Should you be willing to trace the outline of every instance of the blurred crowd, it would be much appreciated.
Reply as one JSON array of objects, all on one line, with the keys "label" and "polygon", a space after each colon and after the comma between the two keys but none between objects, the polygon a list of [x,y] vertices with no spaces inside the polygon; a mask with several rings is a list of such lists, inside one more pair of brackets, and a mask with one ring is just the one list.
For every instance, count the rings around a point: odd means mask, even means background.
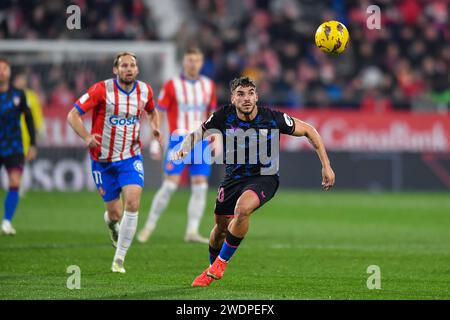
[{"label": "blurred crowd", "polygon": [[[189,28],[182,29],[181,39],[188,37],[193,42],[200,40],[209,58],[207,72],[222,85],[222,95],[227,94],[227,82],[238,73],[249,75],[258,79],[260,96],[266,104],[287,106],[292,108],[311,107],[360,108],[371,111],[385,111],[394,109],[435,110],[445,111],[450,105],[450,38],[449,1],[420,1],[416,0],[382,1],[331,1],[259,0],[225,1],[191,0],[192,6],[196,8],[195,15],[197,37],[189,37]],[[351,39],[346,52],[340,56],[330,56],[319,51],[314,45],[315,30],[322,22],[333,19],[341,21],[348,27]],[[365,11],[371,4],[378,4],[381,10],[381,30],[368,30],[366,23],[369,14]]]},{"label": "blurred crowd", "polygon": [[[118,39],[127,40],[159,40],[156,33],[155,22],[150,7],[145,4],[145,0],[132,0],[126,1],[112,0],[9,0],[0,0],[0,38],[19,39],[97,39],[110,40]],[[66,11],[69,6],[74,4],[80,7],[82,26],[81,30],[69,30],[66,25],[67,16]]]},{"label": "blurred crowd", "polygon": [[[450,1],[440,0],[357,1],[345,0],[188,0],[190,10],[184,11],[185,20],[172,40],[176,41],[180,51],[192,44],[199,45],[205,52],[206,59],[203,72],[217,81],[219,101],[223,103],[228,101],[229,92],[228,84],[231,79],[239,75],[249,75],[257,80],[261,104],[297,108],[350,108],[378,112],[403,109],[447,112],[450,105]],[[43,1],[21,0],[1,0],[0,5],[0,38],[19,39],[47,38],[52,39],[76,38],[93,39],[122,39],[146,41],[160,40],[156,26],[156,18],[146,0],[119,1],[115,0]],[[314,45],[315,29],[326,20],[338,20],[346,25],[350,33],[350,41],[346,52],[338,57],[322,53]],[[59,13],[72,3],[79,5],[83,13],[83,29],[73,33],[64,28],[66,16]],[[381,29],[370,30],[366,23],[371,13],[367,13],[367,8],[374,3],[381,8]],[[66,85],[65,91],[70,97],[70,86]]]}]

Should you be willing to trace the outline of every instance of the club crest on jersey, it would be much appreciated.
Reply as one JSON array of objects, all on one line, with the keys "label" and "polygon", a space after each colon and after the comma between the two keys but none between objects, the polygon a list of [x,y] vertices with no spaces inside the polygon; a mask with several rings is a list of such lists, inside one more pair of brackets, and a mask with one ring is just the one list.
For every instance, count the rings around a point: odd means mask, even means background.
[{"label": "club crest on jersey", "polygon": [[19,96],[15,96],[13,99],[13,103],[15,107],[18,107],[20,104],[20,98]]},{"label": "club crest on jersey", "polygon": [[135,161],[134,161],[133,165],[136,171],[140,173],[143,173],[144,171],[143,164],[141,160],[137,160]]}]

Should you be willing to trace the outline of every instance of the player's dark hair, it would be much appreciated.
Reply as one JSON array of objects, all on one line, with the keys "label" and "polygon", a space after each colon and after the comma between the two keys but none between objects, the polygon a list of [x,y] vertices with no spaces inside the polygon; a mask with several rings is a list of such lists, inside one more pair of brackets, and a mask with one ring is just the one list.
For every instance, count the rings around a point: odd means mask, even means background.
[{"label": "player's dark hair", "polygon": [[230,89],[232,93],[233,93],[236,88],[240,86],[245,87],[253,87],[256,91],[256,84],[254,80],[248,77],[240,77],[233,79],[230,83]]},{"label": "player's dark hair", "polygon": [[191,46],[189,47],[184,51],[184,55],[194,54],[201,55],[203,56],[203,52],[202,51],[199,47],[195,46]]},{"label": "player's dark hair", "polygon": [[0,57],[0,63],[4,63],[8,65],[9,67],[10,65],[10,63],[8,59],[4,57]]},{"label": "player's dark hair", "polygon": [[117,54],[115,59],[114,62],[114,67],[116,67],[117,68],[119,63],[119,59],[124,56],[128,56],[127,55],[134,57],[137,63],[137,58],[135,54],[130,52],[121,52]]}]

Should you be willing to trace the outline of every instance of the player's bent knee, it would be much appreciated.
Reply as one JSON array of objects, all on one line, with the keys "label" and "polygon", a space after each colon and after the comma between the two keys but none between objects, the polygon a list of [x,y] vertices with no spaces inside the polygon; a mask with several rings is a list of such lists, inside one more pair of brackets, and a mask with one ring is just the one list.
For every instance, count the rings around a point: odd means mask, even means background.
[{"label": "player's bent knee", "polygon": [[139,209],[139,201],[134,199],[130,199],[125,201],[125,210],[133,212],[137,212]]},{"label": "player's bent knee", "polygon": [[122,213],[121,211],[117,210],[107,210],[109,218],[111,219],[109,220],[115,221],[119,221],[121,217]]}]

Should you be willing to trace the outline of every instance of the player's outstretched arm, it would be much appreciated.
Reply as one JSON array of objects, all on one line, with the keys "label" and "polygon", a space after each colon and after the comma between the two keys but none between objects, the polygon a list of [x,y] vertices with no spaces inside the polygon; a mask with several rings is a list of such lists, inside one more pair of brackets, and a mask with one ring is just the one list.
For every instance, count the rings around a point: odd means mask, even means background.
[{"label": "player's outstretched arm", "polygon": [[68,122],[72,128],[77,134],[79,136],[84,140],[86,144],[89,148],[93,148],[101,146],[100,142],[96,139],[102,138],[97,134],[92,135],[88,132],[84,125],[80,114],[76,108],[73,108],[69,113],[67,117]]},{"label": "player's outstretched arm", "polygon": [[295,129],[292,135],[297,136],[306,136],[316,151],[322,164],[322,186],[325,190],[329,190],[334,185],[335,181],[335,175],[331,167],[329,159],[323,142],[321,137],[315,128],[307,123],[295,118],[293,118],[295,122]]},{"label": "player's outstretched arm", "polygon": [[191,133],[185,137],[183,141],[179,150],[172,153],[171,157],[169,158],[173,161],[179,160],[183,158],[192,150],[196,143],[197,143],[203,139],[203,131],[202,127],[199,127],[199,128]]}]

